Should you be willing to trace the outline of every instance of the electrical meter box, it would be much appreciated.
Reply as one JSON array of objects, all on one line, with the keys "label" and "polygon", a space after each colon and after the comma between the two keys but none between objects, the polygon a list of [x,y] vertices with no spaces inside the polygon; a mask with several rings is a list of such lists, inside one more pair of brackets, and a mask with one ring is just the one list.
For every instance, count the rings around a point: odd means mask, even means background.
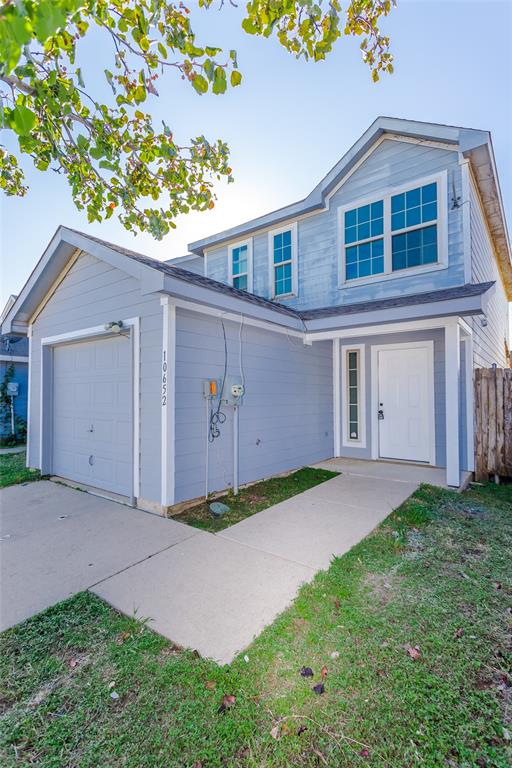
[{"label": "electrical meter box", "polygon": [[220,382],[215,379],[204,379],[203,382],[203,397],[206,399],[213,400],[218,398],[220,394]]},{"label": "electrical meter box", "polygon": [[231,406],[237,406],[241,404],[245,391],[241,376],[227,376],[226,378],[222,402],[226,405]]},{"label": "electrical meter box", "polygon": [[19,393],[19,383],[17,382],[8,382],[7,387],[7,392],[8,396],[17,396]]}]

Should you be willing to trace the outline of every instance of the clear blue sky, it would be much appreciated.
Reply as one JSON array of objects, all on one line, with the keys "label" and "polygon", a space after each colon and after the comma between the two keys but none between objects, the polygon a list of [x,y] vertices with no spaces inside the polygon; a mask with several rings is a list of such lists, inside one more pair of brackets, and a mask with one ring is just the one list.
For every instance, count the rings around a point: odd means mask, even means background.
[{"label": "clear blue sky", "polygon": [[[202,133],[211,138],[222,138],[230,144],[235,184],[219,184],[217,207],[211,212],[181,217],[176,230],[159,243],[142,234],[135,238],[115,220],[90,226],[85,215],[74,208],[65,179],[53,173],[33,171],[28,160],[24,162],[31,189],[24,199],[0,197],[1,213],[1,303],[19,291],[59,223],[65,224],[165,260],[186,253],[187,243],[303,197],[335,163],[378,115],[389,115],[491,130],[509,226],[512,222],[512,68],[510,52],[512,25],[512,1],[415,2],[402,0],[384,24],[396,58],[394,75],[373,84],[354,40],[341,39],[326,63],[297,62],[276,41],[250,37],[240,29],[241,12],[226,3],[222,11],[193,9],[193,18],[200,42],[236,49],[244,78],[242,86],[222,96],[200,96],[171,73],[159,83],[160,98],[147,103],[157,118],[164,117],[180,141]],[[104,67],[111,66],[110,51],[97,35],[83,50],[80,57],[88,84],[99,78]]]}]

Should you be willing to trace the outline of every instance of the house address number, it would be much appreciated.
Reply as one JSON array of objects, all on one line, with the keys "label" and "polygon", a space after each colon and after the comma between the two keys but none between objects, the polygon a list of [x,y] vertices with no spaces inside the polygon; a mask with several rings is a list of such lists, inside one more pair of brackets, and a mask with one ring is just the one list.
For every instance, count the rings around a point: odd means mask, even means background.
[{"label": "house address number", "polygon": [[163,351],[162,368],[162,407],[165,407],[167,404],[167,361],[166,350]]}]

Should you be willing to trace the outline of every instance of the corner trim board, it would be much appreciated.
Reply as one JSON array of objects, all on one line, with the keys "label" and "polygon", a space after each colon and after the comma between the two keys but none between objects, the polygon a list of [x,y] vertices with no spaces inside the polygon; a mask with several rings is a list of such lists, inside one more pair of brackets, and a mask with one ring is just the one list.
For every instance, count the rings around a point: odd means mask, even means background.
[{"label": "corner trim board", "polygon": [[176,306],[168,296],[162,296],[161,301],[163,313],[162,359],[161,400],[161,504],[164,509],[174,504],[175,496],[175,372],[176,350]]}]

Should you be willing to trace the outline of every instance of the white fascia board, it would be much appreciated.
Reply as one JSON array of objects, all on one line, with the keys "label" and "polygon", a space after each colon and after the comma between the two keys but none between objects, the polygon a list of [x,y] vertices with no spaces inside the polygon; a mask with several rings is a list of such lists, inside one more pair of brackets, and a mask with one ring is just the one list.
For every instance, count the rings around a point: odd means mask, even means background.
[{"label": "white fascia board", "polygon": [[28,279],[13,305],[7,314],[1,326],[2,333],[7,334],[13,331],[18,323],[19,332],[25,332],[29,320],[56,280],[68,261],[77,250],[83,251],[117,268],[134,277],[140,279],[156,271],[151,267],[125,255],[82,234],[63,227],[59,227]]},{"label": "white fascia board", "polygon": [[483,295],[422,304],[412,305],[352,314],[314,319],[305,321],[307,332],[314,335],[316,333],[354,328],[360,326],[366,326],[397,322],[404,322],[419,319],[432,320],[443,317],[484,314]]},{"label": "white fascia board", "polygon": [[250,317],[302,332],[304,327],[299,317],[277,311],[271,307],[267,307],[199,285],[181,280],[165,274],[165,293],[180,298],[193,302],[206,305],[228,313]]}]

